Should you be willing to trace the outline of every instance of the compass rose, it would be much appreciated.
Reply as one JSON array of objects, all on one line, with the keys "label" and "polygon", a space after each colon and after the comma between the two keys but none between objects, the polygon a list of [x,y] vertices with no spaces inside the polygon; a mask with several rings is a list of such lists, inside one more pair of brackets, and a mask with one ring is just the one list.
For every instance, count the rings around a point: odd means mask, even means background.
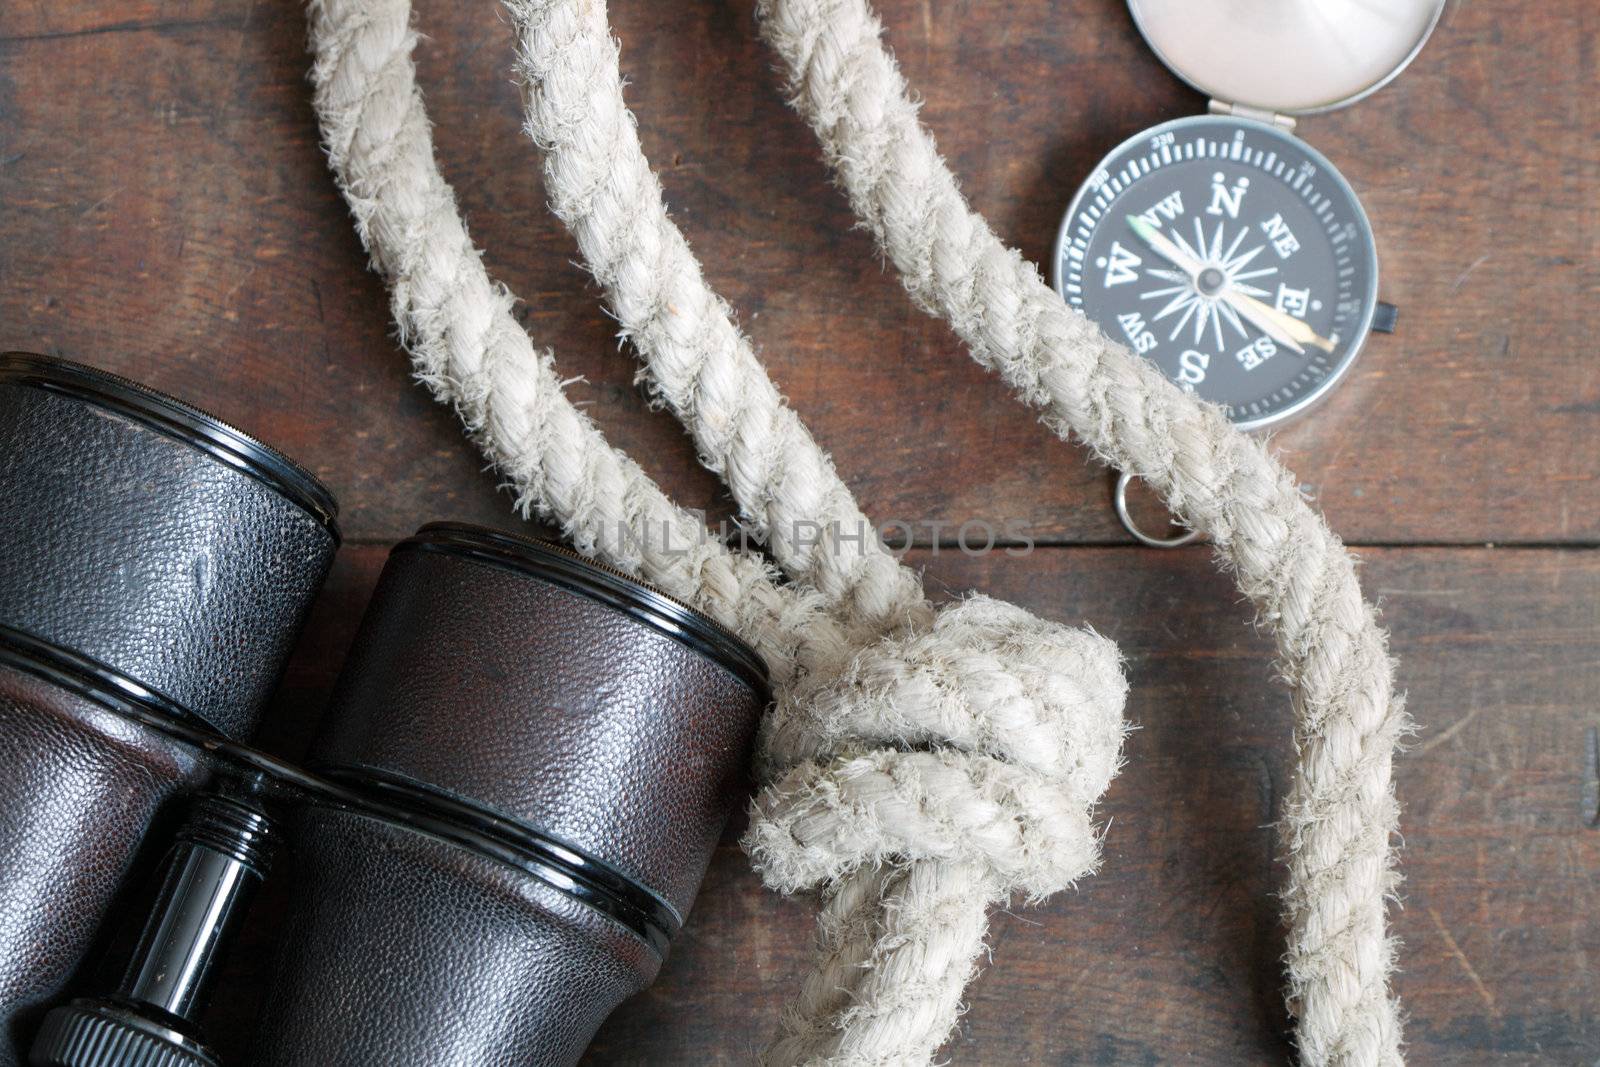
[{"label": "compass rose", "polygon": [[1152,317],[1152,323],[1178,316],[1167,339],[1175,341],[1186,327],[1192,327],[1194,343],[1200,343],[1210,326],[1219,349],[1225,346],[1223,327],[1225,321],[1243,340],[1252,336],[1235,308],[1223,298],[1228,291],[1258,298],[1269,297],[1268,292],[1251,282],[1278,273],[1274,265],[1248,269],[1267,246],[1265,242],[1240,250],[1251,230],[1242,222],[1229,240],[1227,223],[1218,222],[1208,239],[1201,219],[1193,219],[1194,244],[1175,228],[1169,238],[1200,269],[1192,273],[1164,268],[1147,269],[1147,276],[1171,284],[1141,293],[1140,300],[1168,300]]},{"label": "compass rose", "polygon": [[1055,254],[1055,284],[1063,299],[1102,327],[1109,336],[1156,364],[1175,385],[1223,406],[1229,418],[1244,427],[1266,426],[1304,409],[1342,376],[1371,325],[1376,311],[1376,258],[1367,221],[1352,193],[1328,162],[1290,134],[1226,115],[1177,120],[1115,149],[1080,190],[1062,223]]}]

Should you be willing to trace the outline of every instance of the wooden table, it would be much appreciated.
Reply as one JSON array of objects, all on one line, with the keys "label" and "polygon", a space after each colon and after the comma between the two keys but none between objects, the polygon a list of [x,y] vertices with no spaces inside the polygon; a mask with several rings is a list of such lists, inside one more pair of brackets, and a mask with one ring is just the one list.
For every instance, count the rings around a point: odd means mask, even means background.
[{"label": "wooden table", "polygon": [[[1354,109],[1303,121],[1300,132],[1340,165],[1365,200],[1381,244],[1384,298],[1401,305],[1400,333],[1374,339],[1346,386],[1275,444],[1363,558],[1366,590],[1382,602],[1420,733],[1396,767],[1405,841],[1400,973],[1413,1064],[1593,1064],[1600,1055],[1600,801],[1600,363],[1594,352],[1600,297],[1600,15],[1591,0],[1453,2],[1420,60],[1395,84]],[[920,523],[1022,520],[1036,545],[1030,554],[969,557],[921,531],[912,556],[935,590],[984,589],[1060,619],[1090,622],[1127,650],[1133,686],[1128,766],[1109,791],[1104,871],[1070,895],[994,917],[992,953],[949,1054],[955,1064],[1281,1064],[1290,1054],[1280,996],[1273,821],[1291,769],[1289,708],[1239,598],[1202,548],[1164,554],[1131,546],[1110,513],[1107,472],[1036,424],[939,324],[914,312],[829,183],[810,135],[783,103],[746,1],[613,4],[641,132],[678,219],[780,383],[874,517]],[[0,8],[0,346],[59,352],[145,380],[271,439],[324,477],[343,502],[346,542],[274,710],[266,742],[294,755],[312,730],[388,545],[430,518],[517,522],[452,417],[415,386],[322,159],[307,93],[304,17],[295,5],[226,0],[12,1]],[[1062,208],[1099,155],[1139,128],[1204,107],[1143,48],[1120,1],[884,0],[887,30],[953,169],[1001,234],[1037,261],[1047,255]],[[520,134],[507,27],[491,4],[422,3],[419,60],[441,155],[492,272],[522,297],[521,319],[573,378],[571,394],[684,503],[726,516],[728,501],[669,417],[649,412],[566,233],[544,210],[535,150]],[[763,891],[729,835],[660,981],[606,1024],[589,1063],[748,1063],[796,985],[808,952],[813,908]],[[216,1007],[218,1045],[237,1052],[265,950],[239,955]]]}]

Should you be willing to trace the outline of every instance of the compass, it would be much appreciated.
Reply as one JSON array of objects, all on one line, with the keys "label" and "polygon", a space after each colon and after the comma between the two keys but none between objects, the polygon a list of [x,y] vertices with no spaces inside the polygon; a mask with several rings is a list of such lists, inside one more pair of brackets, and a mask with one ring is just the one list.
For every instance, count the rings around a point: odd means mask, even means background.
[{"label": "compass", "polygon": [[[1068,304],[1094,320],[1106,333],[1152,361],[1180,387],[1220,406],[1242,430],[1275,426],[1313,407],[1347,374],[1370,332],[1393,330],[1395,309],[1378,301],[1378,264],[1373,230],[1353,189],[1329,160],[1295,134],[1297,118],[1350,104],[1389,82],[1419,52],[1445,7],[1440,0],[1128,0],[1135,22],[1157,55],[1181,78],[1212,97],[1208,114],[1171,120],[1127,139],[1100,162],[1076,194],[1063,219],[1051,264],[1055,287]],[[1118,489],[1118,509],[1127,527],[1146,543],[1167,543],[1139,532],[1125,513],[1126,476]]]}]

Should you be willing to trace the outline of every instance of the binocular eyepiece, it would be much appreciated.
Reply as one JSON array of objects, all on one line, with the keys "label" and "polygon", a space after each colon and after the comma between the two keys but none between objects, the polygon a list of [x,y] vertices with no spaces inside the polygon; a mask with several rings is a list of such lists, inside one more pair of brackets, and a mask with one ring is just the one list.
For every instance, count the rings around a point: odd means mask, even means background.
[{"label": "binocular eyepiece", "polygon": [[[0,744],[7,749],[0,794],[0,1062],[79,1067],[216,1064],[198,1024],[217,961],[276,850],[290,886],[276,961],[247,1057],[259,1065],[571,1064],[615,1005],[652,981],[692,902],[726,818],[741,794],[756,722],[769,697],[760,657],[711,619],[626,575],[597,566],[561,546],[463,525],[427,525],[391,552],[304,767],[255,750],[247,742],[337,546],[334,499],[310,475],[265,446],[186,405],[97,371],[38,356],[0,356]],[[87,977],[108,919],[163,852],[155,903],[118,987],[94,990]]]}]

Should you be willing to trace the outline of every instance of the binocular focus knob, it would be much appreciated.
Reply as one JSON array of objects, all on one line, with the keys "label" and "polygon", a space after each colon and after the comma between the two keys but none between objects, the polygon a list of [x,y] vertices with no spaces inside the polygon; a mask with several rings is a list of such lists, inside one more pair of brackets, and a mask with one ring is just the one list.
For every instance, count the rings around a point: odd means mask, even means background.
[{"label": "binocular focus knob", "polygon": [[100,1001],[78,1000],[48,1013],[35,1043],[31,1059],[35,1067],[218,1067],[218,1062],[205,1047],[178,1031],[161,1026],[132,1008],[108,999]]},{"label": "binocular focus knob", "polygon": [[212,793],[195,801],[168,857],[161,890],[126,975],[115,994],[103,998],[77,999],[48,1013],[30,1053],[32,1067],[218,1067],[218,1061],[200,1039],[193,1019],[203,1007],[218,953],[238,923],[266,870],[270,829],[268,818],[249,804]]}]

